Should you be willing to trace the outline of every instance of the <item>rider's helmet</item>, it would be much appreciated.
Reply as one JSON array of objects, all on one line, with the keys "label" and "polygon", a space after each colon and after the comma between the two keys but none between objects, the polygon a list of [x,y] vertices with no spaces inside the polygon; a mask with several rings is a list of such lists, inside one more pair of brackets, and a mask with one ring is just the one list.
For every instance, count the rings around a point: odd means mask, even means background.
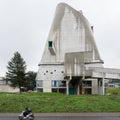
[{"label": "rider's helmet", "polygon": [[27,107],[25,108],[26,112],[29,108]]},{"label": "rider's helmet", "polygon": [[33,111],[28,107],[26,107],[25,110],[31,112]]}]

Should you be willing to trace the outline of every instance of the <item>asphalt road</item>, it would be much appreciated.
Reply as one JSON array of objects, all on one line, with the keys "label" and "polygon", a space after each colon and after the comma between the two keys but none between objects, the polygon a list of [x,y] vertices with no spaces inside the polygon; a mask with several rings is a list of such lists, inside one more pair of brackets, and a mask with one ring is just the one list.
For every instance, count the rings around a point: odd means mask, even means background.
[{"label": "asphalt road", "polygon": [[[35,116],[35,120],[120,120],[120,113],[36,113]],[[19,113],[0,113],[0,120],[18,120],[18,117]]]}]

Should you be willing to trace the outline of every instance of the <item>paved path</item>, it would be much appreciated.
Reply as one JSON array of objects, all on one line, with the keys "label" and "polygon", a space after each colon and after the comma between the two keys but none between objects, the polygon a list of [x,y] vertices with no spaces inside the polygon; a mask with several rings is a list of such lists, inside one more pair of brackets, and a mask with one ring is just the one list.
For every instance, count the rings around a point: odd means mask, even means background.
[{"label": "paved path", "polygon": [[[120,120],[120,113],[34,113],[35,115],[35,120]],[[0,120],[18,120],[18,115],[21,113],[0,113]]]}]

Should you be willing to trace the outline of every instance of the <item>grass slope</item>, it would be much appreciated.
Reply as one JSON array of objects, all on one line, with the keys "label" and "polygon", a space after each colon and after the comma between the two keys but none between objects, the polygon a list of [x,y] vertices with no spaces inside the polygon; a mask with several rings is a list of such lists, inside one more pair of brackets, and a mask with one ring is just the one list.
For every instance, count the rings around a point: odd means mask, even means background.
[{"label": "grass slope", "polygon": [[118,95],[114,94],[114,92],[109,91],[107,92],[111,92],[111,95],[107,96],[91,95],[70,96],[69,95],[54,93],[28,93],[20,94],[0,93],[0,112],[19,112],[23,111],[26,106],[30,107],[33,111],[34,112],[120,112],[120,89],[117,89]]}]

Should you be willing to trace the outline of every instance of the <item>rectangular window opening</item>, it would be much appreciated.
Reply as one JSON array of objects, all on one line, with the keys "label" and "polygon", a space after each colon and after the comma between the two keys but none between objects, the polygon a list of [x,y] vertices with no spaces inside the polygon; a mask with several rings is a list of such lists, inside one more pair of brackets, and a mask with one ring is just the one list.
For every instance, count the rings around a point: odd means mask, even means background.
[{"label": "rectangular window opening", "polygon": [[52,47],[53,43],[52,41],[48,41],[48,47]]}]

